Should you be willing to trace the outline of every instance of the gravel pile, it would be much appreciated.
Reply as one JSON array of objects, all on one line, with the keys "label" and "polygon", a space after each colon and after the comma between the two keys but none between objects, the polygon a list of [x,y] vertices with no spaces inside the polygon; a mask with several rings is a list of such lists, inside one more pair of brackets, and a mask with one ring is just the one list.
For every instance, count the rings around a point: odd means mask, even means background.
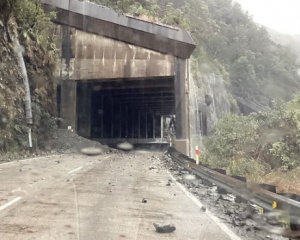
[{"label": "gravel pile", "polygon": [[93,141],[82,137],[71,131],[63,129],[56,129],[53,133],[53,137],[46,141],[41,143],[44,147],[41,149],[36,150],[31,153],[27,151],[20,152],[0,153],[0,163],[10,162],[16,160],[31,158],[36,157],[45,156],[55,154],[65,154],[80,153],[86,155],[98,155],[105,154],[118,153],[119,151],[115,149],[112,149],[99,143],[100,142]]},{"label": "gravel pile", "polygon": [[104,146],[98,142],[93,141],[82,137],[71,131],[62,129],[57,129],[54,133],[52,138],[47,144],[46,148],[50,150],[52,154],[53,153],[73,153],[80,152],[82,149],[87,148],[95,148],[99,149],[105,153],[107,151],[113,151],[106,146]]}]

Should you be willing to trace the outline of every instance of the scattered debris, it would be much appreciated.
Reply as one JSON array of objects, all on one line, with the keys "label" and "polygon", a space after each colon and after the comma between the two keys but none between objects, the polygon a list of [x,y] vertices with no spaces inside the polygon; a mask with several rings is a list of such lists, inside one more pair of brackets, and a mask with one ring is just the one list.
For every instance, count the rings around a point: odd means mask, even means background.
[{"label": "scattered debris", "polygon": [[[163,166],[168,169],[179,183],[183,184],[187,189],[203,202],[206,206],[201,208],[201,211],[205,212],[207,208],[227,224],[234,226],[242,236],[247,236],[247,239],[257,239],[261,240],[266,239],[266,232],[262,231],[255,219],[255,217],[259,211],[246,200],[228,193],[224,192],[220,189],[222,194],[218,193],[218,187],[202,179],[197,178],[193,180],[193,174],[186,171],[169,156],[166,156],[161,159]],[[271,236],[272,240],[282,239],[281,237]]]}]

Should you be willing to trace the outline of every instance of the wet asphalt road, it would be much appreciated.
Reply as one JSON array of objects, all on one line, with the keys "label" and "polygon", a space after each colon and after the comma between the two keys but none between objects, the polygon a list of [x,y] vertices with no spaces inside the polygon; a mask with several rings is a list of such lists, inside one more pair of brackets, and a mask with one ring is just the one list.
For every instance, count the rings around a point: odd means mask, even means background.
[{"label": "wet asphalt road", "polygon": [[[78,239],[82,240],[135,239],[206,239],[213,240],[240,239],[224,225],[205,212],[201,211],[201,204],[187,194],[182,187],[176,183],[167,170],[162,167],[161,161],[162,153],[147,153],[137,152],[128,154],[115,154],[92,157],[80,155],[64,155],[45,157],[30,160],[14,162],[0,165],[0,239],[27,240],[46,240]],[[158,221],[166,221],[174,223],[177,229],[174,233],[167,234],[157,234],[152,224]],[[147,203],[142,203],[143,198],[147,198]],[[165,186],[170,182],[170,186]]]}]

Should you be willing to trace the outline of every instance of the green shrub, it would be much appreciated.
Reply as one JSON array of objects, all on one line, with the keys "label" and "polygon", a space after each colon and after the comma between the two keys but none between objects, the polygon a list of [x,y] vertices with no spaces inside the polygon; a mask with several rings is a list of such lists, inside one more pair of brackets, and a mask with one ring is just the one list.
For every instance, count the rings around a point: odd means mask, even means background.
[{"label": "green shrub", "polygon": [[256,149],[256,144],[259,137],[258,134],[258,122],[251,118],[238,115],[227,115],[224,119],[220,120],[216,126],[212,135],[204,140],[205,148],[206,146],[209,161],[215,163],[213,164],[219,167],[228,167],[230,163],[233,159],[245,157],[249,152],[250,156]]},{"label": "green shrub", "polygon": [[217,123],[211,136],[207,137],[204,141],[206,152],[202,157],[202,161],[210,164],[214,166],[228,169],[233,174],[248,175],[256,179],[267,171],[278,168],[293,169],[300,166],[300,96],[298,92],[290,102],[286,103],[282,101],[277,101],[273,102],[273,109],[263,113],[256,113],[249,116],[229,115]]}]

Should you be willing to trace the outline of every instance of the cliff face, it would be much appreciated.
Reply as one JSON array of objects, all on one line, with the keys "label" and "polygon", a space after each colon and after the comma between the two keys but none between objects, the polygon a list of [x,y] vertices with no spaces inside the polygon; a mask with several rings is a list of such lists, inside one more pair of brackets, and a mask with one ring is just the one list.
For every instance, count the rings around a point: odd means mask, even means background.
[{"label": "cliff face", "polygon": [[[0,95],[0,151],[6,151],[11,150],[13,145],[22,146],[26,144],[25,137],[26,139],[26,128],[24,125],[25,120],[24,117],[24,101],[23,101],[25,93],[23,89],[23,81],[21,72],[18,63],[14,48],[10,45],[7,39],[7,35],[5,33],[4,25],[0,24]],[[21,135],[20,138],[16,136]]]},{"label": "cliff face", "polygon": [[191,146],[191,151],[193,154],[196,146],[203,150],[204,150],[202,143],[202,135],[208,134],[213,128],[217,121],[232,111],[237,111],[237,106],[235,101],[226,89],[226,83],[222,76],[212,73],[208,71],[206,72],[199,68],[195,68],[191,71],[190,69],[190,106],[191,118],[190,120],[191,136],[192,141]]},{"label": "cliff face", "polygon": [[[18,39],[17,24],[14,18],[10,17],[8,22],[5,25],[0,19],[0,154],[8,152],[17,155],[29,149],[28,133],[29,129],[27,124],[25,110],[25,73],[29,81],[29,87],[27,84],[27,90],[31,92],[32,110],[33,114],[32,137],[34,150],[42,147],[42,142],[48,138],[51,134],[52,129],[56,127],[55,106],[56,99],[55,90],[56,88],[50,65],[44,61],[45,52],[38,48],[35,40],[25,40],[20,37],[21,46],[13,43]],[[22,64],[20,64],[20,57],[22,60]]]},{"label": "cliff face", "polygon": [[203,94],[205,94],[212,97],[212,101],[211,106],[207,107],[208,113],[207,112],[208,122],[208,131],[212,130],[211,129],[218,120],[224,117],[224,115],[225,115],[230,112],[230,108],[229,95],[225,87],[225,83],[223,78],[213,73],[210,74],[202,76],[202,81],[204,86],[204,90],[202,92],[200,99],[203,98]]}]

